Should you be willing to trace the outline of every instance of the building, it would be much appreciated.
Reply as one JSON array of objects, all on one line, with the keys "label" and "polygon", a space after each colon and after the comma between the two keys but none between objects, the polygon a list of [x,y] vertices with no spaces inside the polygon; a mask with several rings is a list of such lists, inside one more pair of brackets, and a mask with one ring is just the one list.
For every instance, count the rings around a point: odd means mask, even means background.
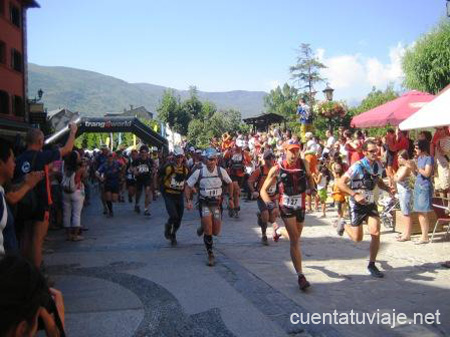
[{"label": "building", "polygon": [[72,122],[79,118],[80,116],[78,112],[73,112],[65,108],[55,109],[57,110],[48,111],[47,114],[48,122],[49,122],[54,132],[56,132],[60,130],[66,126],[71,122]]},{"label": "building", "polygon": [[109,113],[105,114],[105,117],[136,117],[140,119],[147,120],[152,120],[153,118],[153,113],[149,112],[144,106],[139,106],[141,107],[134,108],[133,105],[130,105],[130,109],[128,110],[124,109],[124,111],[120,113]]},{"label": "building", "polygon": [[36,8],[40,7],[36,1],[32,0],[0,0],[0,137],[13,138],[19,133],[24,133],[29,127],[29,116],[27,102],[27,26],[26,14],[28,8]]}]

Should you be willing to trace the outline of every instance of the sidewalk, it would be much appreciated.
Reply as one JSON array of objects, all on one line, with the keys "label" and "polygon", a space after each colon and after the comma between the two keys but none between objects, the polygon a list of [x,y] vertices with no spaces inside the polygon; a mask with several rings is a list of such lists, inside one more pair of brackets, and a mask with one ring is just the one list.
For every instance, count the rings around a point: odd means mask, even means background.
[{"label": "sidewalk", "polygon": [[[259,229],[256,224],[256,202],[241,203],[241,219],[229,219],[225,212],[221,236],[215,240],[217,266],[211,269],[205,265],[206,256],[202,240],[194,234],[198,223],[198,211],[186,212],[178,237],[179,246],[173,249],[163,237],[163,227],[167,216],[161,199],[151,206],[152,216],[148,218],[133,213],[131,204],[115,204],[115,218],[107,219],[101,215],[101,209],[96,201],[83,213],[83,223],[90,227],[84,242],[65,242],[61,231],[49,232],[56,239],[48,244],[56,252],[45,257],[47,269],[65,295],[67,328],[70,336],[305,336],[313,335],[330,336],[441,336],[450,334],[449,271],[440,267],[439,262],[450,258],[450,241],[442,241],[440,235],[433,244],[414,246],[411,242],[399,243],[395,241],[395,233],[383,232],[379,258],[381,269],[385,271],[385,279],[374,279],[366,274],[369,240],[368,234],[362,243],[355,244],[345,237],[338,237],[329,219],[319,220],[314,214],[307,216],[301,242],[304,260],[304,272],[312,286],[307,293],[299,292],[289,254],[289,242],[283,239],[266,247],[261,245]],[[408,324],[393,328],[383,325],[294,325],[289,322],[290,313],[332,313],[335,308],[340,313],[353,311],[363,313],[390,312],[405,313],[410,319],[416,312],[434,313],[439,309],[442,324],[429,326]]]}]

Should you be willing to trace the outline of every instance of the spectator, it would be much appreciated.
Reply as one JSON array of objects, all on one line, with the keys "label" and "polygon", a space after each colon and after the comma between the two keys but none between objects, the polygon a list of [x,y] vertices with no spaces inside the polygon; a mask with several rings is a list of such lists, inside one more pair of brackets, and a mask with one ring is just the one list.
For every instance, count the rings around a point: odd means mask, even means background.
[{"label": "spectator", "polygon": [[64,164],[64,177],[63,182],[70,181],[69,182],[68,187],[64,182],[63,184],[63,222],[66,229],[67,239],[69,241],[80,241],[84,239],[80,234],[81,220],[81,214],[84,202],[84,186],[83,181],[86,174],[85,167],[79,153],[74,150],[66,158]]},{"label": "spectator", "polygon": [[394,176],[394,180],[396,184],[400,204],[400,208],[405,224],[404,230],[401,235],[397,237],[397,241],[401,242],[410,241],[412,222],[411,217],[412,207],[411,200],[412,202],[411,180],[410,180],[412,171],[407,150],[400,150],[398,154],[398,158],[399,168]]},{"label": "spectator", "polygon": [[420,140],[415,148],[417,155],[417,161],[416,172],[417,174],[414,189],[414,211],[417,212],[422,234],[421,238],[415,244],[424,244],[429,242],[428,234],[429,230],[429,224],[428,213],[432,211],[432,204],[433,186],[431,180],[433,173],[434,160],[429,154],[429,141],[424,139]]},{"label": "spectator", "polygon": [[51,191],[47,188],[50,186],[48,165],[66,155],[72,150],[77,130],[76,124],[70,124],[70,133],[65,146],[59,149],[43,150],[44,140],[44,135],[40,129],[30,129],[26,135],[27,150],[18,157],[16,161],[15,180],[19,181],[27,174],[34,171],[44,171],[45,175],[45,180],[40,182],[35,189],[36,201],[34,207],[19,203],[18,210],[18,214],[20,217],[20,225],[19,232],[22,232],[21,245],[24,256],[30,259],[38,269],[42,262],[42,247],[44,239],[47,233],[49,222],[49,208],[52,204]]},{"label": "spectator", "polygon": [[64,329],[64,307],[63,298],[61,292],[47,286],[44,276],[33,266],[29,262],[22,258],[17,256],[8,256],[0,260],[0,336],[4,337],[17,336],[36,336],[38,327],[38,318],[43,324],[46,332],[46,336],[65,336]]},{"label": "spectator", "polygon": [[13,191],[8,192],[5,197],[5,192],[4,188],[5,184],[9,183],[13,177],[15,166],[15,159],[11,144],[3,140],[0,144],[0,257],[7,253],[17,253],[19,248],[14,224],[14,217],[6,201],[10,204],[15,204],[24,197],[27,192],[34,188],[37,183],[43,178],[43,172],[34,172],[27,175],[23,183],[20,187]]}]

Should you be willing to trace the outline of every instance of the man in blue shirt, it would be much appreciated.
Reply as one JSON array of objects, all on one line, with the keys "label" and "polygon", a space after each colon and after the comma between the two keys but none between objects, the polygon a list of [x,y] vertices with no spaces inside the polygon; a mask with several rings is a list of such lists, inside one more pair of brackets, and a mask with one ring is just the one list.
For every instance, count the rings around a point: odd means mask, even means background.
[{"label": "man in blue shirt", "polygon": [[[31,213],[30,210],[30,204],[18,203],[18,216],[19,232],[23,231],[21,238],[24,256],[30,259],[38,269],[42,261],[42,247],[44,239],[47,233],[49,221],[49,208],[52,203],[48,166],[52,162],[60,159],[72,151],[73,146],[77,130],[76,124],[72,123],[69,126],[70,131],[68,139],[64,147],[47,150],[43,151],[44,141],[44,135],[40,129],[30,129],[26,135],[27,150],[17,157],[14,178],[15,183],[23,180],[24,176],[31,172],[40,171],[44,171],[46,177],[34,189],[36,204]],[[31,222],[31,226],[24,225]]]},{"label": "man in blue shirt", "polygon": [[15,166],[15,160],[11,145],[6,141],[2,140],[0,143],[0,257],[6,253],[18,253],[18,244],[15,231],[14,220],[12,213],[6,201],[14,205],[18,201],[44,177],[43,172],[34,172],[27,175],[23,184],[18,188],[10,192],[6,195],[3,186],[13,178]]},{"label": "man in blue shirt", "polygon": [[377,160],[378,149],[376,144],[373,141],[369,140],[363,144],[362,149],[365,156],[363,159],[353,164],[337,183],[340,190],[350,195],[350,206],[351,224],[346,224],[342,222],[338,224],[338,234],[342,235],[345,230],[349,236],[354,242],[358,242],[362,241],[364,233],[362,223],[367,220],[368,225],[368,229],[371,236],[370,253],[370,258],[368,268],[368,272],[374,277],[381,278],[385,275],[375,266],[375,263],[380,244],[380,218],[375,201],[374,190],[376,186],[392,194],[393,191],[382,181],[382,164]]},{"label": "man in blue shirt", "polygon": [[302,141],[306,143],[305,134],[308,132],[312,131],[312,115],[310,109],[310,107],[306,104],[306,100],[302,97],[299,101],[299,104],[297,108],[297,114],[299,117],[299,121],[301,124],[301,133]]}]

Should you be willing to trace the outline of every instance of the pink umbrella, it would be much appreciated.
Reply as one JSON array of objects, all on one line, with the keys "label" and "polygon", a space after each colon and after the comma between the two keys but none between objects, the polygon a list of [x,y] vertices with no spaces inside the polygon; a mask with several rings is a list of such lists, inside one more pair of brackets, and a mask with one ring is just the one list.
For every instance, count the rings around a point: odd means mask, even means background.
[{"label": "pink umbrella", "polygon": [[435,95],[414,90],[412,90],[393,100],[354,117],[351,122],[352,127],[364,128],[371,127],[376,127],[390,125],[396,126],[424,106],[428,102],[434,99]]}]

